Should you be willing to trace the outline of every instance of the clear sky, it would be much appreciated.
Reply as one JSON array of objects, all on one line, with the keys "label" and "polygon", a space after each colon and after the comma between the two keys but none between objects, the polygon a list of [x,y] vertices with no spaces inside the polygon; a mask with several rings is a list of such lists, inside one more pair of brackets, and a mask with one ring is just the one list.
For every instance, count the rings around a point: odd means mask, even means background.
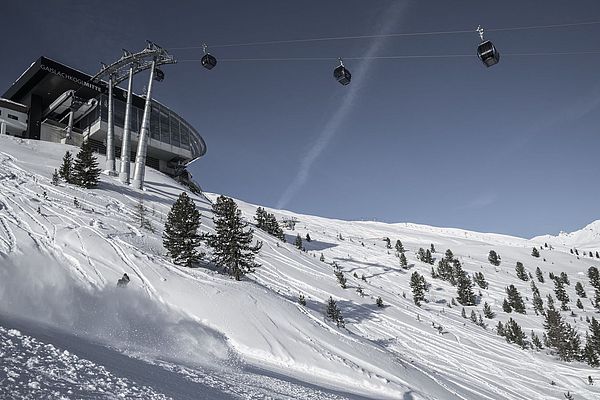
[{"label": "clear sky", "polygon": [[[343,219],[412,222],[526,236],[577,229],[600,217],[600,72],[600,55],[509,56],[513,53],[600,51],[600,24],[565,28],[490,32],[486,35],[504,55],[498,65],[487,69],[474,57],[434,59],[345,60],[354,77],[350,86],[341,86],[331,77],[336,61],[221,61],[213,71],[204,70],[197,61],[202,50],[182,47],[279,40],[412,32],[474,30],[469,33],[212,48],[212,53],[222,59],[251,58],[301,58],[460,54],[474,54],[479,39],[474,29],[479,23],[488,29],[595,21],[600,21],[600,3],[596,0],[564,1],[364,1],[113,1],[20,1],[3,3],[3,56],[0,65],[0,87],[3,91],[41,54],[90,73],[121,55],[121,48],[139,50],[148,38],[169,49],[181,63],[165,67],[166,79],[155,87],[155,97],[193,124],[207,141],[208,154],[192,166],[192,173],[204,189],[272,207]],[[140,92],[147,78],[139,76],[135,86]]]}]

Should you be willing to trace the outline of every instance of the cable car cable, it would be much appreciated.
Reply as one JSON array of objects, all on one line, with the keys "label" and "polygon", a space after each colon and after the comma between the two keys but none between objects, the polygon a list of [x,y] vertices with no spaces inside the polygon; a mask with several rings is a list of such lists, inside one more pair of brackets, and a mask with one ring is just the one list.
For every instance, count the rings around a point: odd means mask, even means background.
[{"label": "cable car cable", "polygon": [[[472,29],[466,30],[437,31],[425,32],[410,32],[385,34],[360,35],[331,37],[311,38],[284,40],[263,41],[240,43],[235,43],[216,45],[211,45],[212,48],[237,47],[254,46],[266,45],[289,44],[328,41],[366,39],[411,36],[424,36],[454,34],[462,34],[473,33]],[[589,22],[567,23],[561,24],[539,25],[501,28],[485,29],[489,32],[497,32],[516,31],[540,29],[567,28],[567,27],[599,25],[600,21],[587,21]],[[182,50],[203,49],[203,45],[198,46],[170,47],[169,50]]]},{"label": "cable car cable", "polygon": [[[437,55],[406,55],[359,57],[344,57],[344,60],[374,60],[397,59],[416,59],[439,58],[458,58],[477,57],[477,54],[441,54]],[[247,62],[270,61],[274,62],[281,61],[337,61],[339,57],[289,57],[285,58],[231,58],[219,59],[219,62]],[[575,55],[587,55],[600,54],[600,50],[595,51],[584,51],[562,52],[553,52],[513,53],[503,53],[502,57],[535,56],[552,56]],[[201,62],[201,59],[181,59],[177,62]]]}]

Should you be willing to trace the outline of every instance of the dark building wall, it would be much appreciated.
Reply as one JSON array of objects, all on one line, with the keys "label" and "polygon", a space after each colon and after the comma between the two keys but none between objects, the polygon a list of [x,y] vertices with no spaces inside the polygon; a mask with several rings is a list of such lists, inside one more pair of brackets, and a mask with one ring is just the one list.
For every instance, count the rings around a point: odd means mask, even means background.
[{"label": "dark building wall", "polygon": [[30,105],[28,119],[28,124],[27,137],[30,139],[34,139],[39,140],[41,135],[40,136],[41,126],[41,120],[43,109],[43,100],[41,96],[36,95],[32,94],[30,100]]}]

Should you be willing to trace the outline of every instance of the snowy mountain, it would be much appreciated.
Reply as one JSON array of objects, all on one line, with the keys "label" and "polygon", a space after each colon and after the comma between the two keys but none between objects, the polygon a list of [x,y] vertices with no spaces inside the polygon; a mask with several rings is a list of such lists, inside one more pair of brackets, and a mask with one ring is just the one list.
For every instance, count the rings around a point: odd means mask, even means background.
[{"label": "snowy mountain", "polygon": [[[163,174],[148,168],[146,190],[131,190],[110,176],[102,176],[98,189],[84,190],[67,184],[52,185],[50,178],[66,150],[78,149],[58,144],[0,136],[0,370],[0,398],[211,398],[341,399],[345,398],[406,399],[559,399],[568,391],[577,399],[599,398],[600,386],[587,384],[588,375],[600,381],[600,371],[579,362],[561,362],[547,351],[522,350],[495,333],[495,324],[514,318],[529,337],[532,330],[541,336],[543,317],[534,314],[530,283],[517,279],[514,266],[519,260],[532,275],[538,266],[545,274],[566,272],[571,282],[566,287],[575,317],[562,313],[584,338],[588,325],[585,318],[596,314],[589,299],[594,294],[585,273],[590,266],[600,267],[600,258],[572,256],[570,247],[600,251],[599,221],[576,233],[530,239],[411,224],[342,221],[270,209],[280,220],[296,218],[295,230],[286,229],[287,244],[259,230],[254,235],[264,243],[257,260],[262,266],[240,283],[209,268],[189,269],[171,264],[162,245],[162,229],[168,210],[183,188]],[[464,310],[482,313],[486,301],[496,315],[484,329],[461,316],[463,307],[451,305],[457,288],[431,276],[431,266],[416,259],[418,248],[429,249],[433,243],[437,260],[450,248],[467,273],[483,272],[490,288],[476,291],[479,303]],[[504,313],[502,305],[509,284],[515,285],[525,299],[527,314]],[[412,302],[410,275],[417,270],[432,285],[421,308]],[[201,232],[213,232],[211,204],[218,195],[191,195],[202,214]],[[340,329],[324,317],[325,305],[330,296],[336,301],[347,323]],[[409,267],[403,270],[393,249],[386,249],[385,237],[403,242]],[[142,200],[154,232],[138,227],[135,211]],[[576,308],[575,282],[583,283],[588,299],[583,299],[583,311]],[[247,220],[252,222],[257,206],[236,200]],[[292,245],[297,234],[311,237],[303,252]],[[549,278],[538,284],[542,297],[555,292]],[[337,263],[348,282],[343,290],[334,274],[333,262]],[[501,264],[495,267],[487,261],[490,249],[501,255]],[[132,278],[126,290],[115,286],[124,272]],[[532,246],[541,247],[541,258],[531,257]],[[306,307],[297,303],[300,293],[306,297]],[[385,307],[374,304],[380,296]],[[543,248],[544,241],[554,249]]]},{"label": "snowy mountain", "polygon": [[554,247],[564,247],[570,249],[576,249],[574,248],[590,251],[595,251],[598,249],[600,241],[600,220],[596,220],[585,227],[577,231],[569,233],[561,232],[556,236],[548,235],[539,236],[532,239],[532,241],[542,244],[542,242],[550,244]]}]

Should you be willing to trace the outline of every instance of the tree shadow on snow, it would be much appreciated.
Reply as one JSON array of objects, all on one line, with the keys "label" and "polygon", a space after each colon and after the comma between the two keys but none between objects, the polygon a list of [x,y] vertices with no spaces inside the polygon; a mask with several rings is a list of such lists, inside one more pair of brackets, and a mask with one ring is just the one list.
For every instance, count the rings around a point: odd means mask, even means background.
[{"label": "tree shadow on snow", "polygon": [[[302,240],[303,247],[308,251],[320,251],[338,246],[338,244],[316,241],[318,240],[312,240],[309,242],[304,239],[306,238],[301,236]],[[289,234],[285,234],[285,239],[286,243],[290,244],[294,244],[296,240],[297,235]]]}]

